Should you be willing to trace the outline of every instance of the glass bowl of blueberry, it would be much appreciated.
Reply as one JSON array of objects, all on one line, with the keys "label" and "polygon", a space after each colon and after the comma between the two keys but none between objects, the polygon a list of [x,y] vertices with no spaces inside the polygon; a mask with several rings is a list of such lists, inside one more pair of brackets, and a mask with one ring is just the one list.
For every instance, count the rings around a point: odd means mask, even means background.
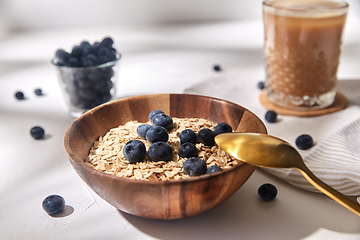
[{"label": "glass bowl of blueberry", "polygon": [[79,45],[75,45],[72,50],[68,52],[62,49],[56,50],[55,57],[52,62],[56,69],[61,88],[67,105],[72,116],[78,117],[88,110],[102,104],[116,99],[116,87],[118,75],[120,55],[113,46],[114,43],[111,37],[105,37],[102,41],[91,44],[87,41],[83,41]]}]

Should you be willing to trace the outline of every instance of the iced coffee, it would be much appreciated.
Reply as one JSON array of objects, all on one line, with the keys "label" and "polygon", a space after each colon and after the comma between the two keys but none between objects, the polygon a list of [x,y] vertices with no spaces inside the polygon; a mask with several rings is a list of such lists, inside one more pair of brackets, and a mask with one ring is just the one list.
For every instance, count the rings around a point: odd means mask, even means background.
[{"label": "iced coffee", "polygon": [[269,0],[263,2],[263,13],[265,37],[265,44],[264,48],[266,71],[266,96],[272,102],[282,107],[301,110],[309,110],[325,108],[331,105],[334,101],[336,92],[337,72],[341,48],[342,34],[346,18],[348,8],[348,4],[342,1],[328,0]]}]

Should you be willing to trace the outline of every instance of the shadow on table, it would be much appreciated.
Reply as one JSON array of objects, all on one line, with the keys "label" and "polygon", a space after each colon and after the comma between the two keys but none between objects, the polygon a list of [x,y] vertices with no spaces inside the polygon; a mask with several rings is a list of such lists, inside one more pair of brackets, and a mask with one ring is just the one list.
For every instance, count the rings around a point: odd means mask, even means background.
[{"label": "shadow on table", "polygon": [[349,102],[349,106],[354,105],[360,105],[360,79],[346,79],[342,80],[339,80],[337,84],[337,87],[338,91],[342,93],[348,98]]},{"label": "shadow on table", "polygon": [[[254,193],[253,188],[245,185],[226,201],[218,206],[204,213],[194,216],[182,219],[172,220],[155,220],[138,217],[119,211],[120,214],[131,224],[140,231],[157,239],[170,239],[174,240],[193,239],[201,240],[222,239],[265,239],[279,239],[296,240],[301,239],[318,234],[323,235],[322,231],[334,232],[335,235],[343,233],[351,235],[360,233],[360,229],[356,227],[360,222],[357,215],[341,207],[337,208],[337,203],[333,202],[336,209],[329,209],[329,214],[324,214],[324,209],[318,211],[312,207],[313,211],[307,211],[306,207],[308,204],[317,206],[325,201],[332,201],[327,196],[305,191],[292,186],[270,174],[260,170],[266,177],[270,181],[275,181],[277,185],[281,190],[286,184],[287,194],[283,193],[273,201],[269,202],[265,202],[260,199],[255,191]],[[294,195],[292,194],[306,195],[307,202],[302,205],[300,202],[290,202],[286,195]],[[347,221],[344,223],[343,219],[339,219],[339,211],[346,216]],[[252,194],[243,194],[245,193],[252,192]],[[351,224],[347,224],[350,220]]]}]

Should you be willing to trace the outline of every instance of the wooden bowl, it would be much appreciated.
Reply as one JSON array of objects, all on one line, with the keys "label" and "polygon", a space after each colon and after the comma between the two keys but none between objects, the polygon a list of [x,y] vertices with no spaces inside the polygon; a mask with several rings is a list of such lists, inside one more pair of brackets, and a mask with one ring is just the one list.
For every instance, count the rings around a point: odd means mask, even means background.
[{"label": "wooden bowl", "polygon": [[104,173],[93,168],[85,163],[90,148],[99,137],[104,135],[111,129],[132,120],[136,120],[140,122],[147,122],[149,113],[153,110],[160,109],[172,117],[184,118],[189,117],[204,118],[216,123],[227,122],[236,132],[244,132],[267,133],[265,125],[258,117],[248,110],[236,104],[224,100],[203,96],[184,94],[158,94],[133,97],[107,103],[90,110],[74,121],[68,129],[64,138],[64,143],[70,162],[80,177],[101,197],[119,210],[141,217],[153,219],[177,219],[195,215],[206,211],[218,205],[227,199],[243,185],[255,170],[254,166],[244,163],[230,169],[217,173],[204,175],[182,180],[154,181],[136,180],[123,178]]}]

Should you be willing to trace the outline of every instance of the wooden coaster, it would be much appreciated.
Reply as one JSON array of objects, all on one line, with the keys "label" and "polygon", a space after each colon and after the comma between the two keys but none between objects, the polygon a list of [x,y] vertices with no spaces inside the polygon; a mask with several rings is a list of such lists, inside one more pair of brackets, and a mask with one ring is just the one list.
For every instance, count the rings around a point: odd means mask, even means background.
[{"label": "wooden coaster", "polygon": [[260,98],[260,102],[263,106],[269,110],[273,110],[279,114],[284,115],[296,116],[301,117],[309,117],[323,115],[339,111],[347,107],[348,103],[348,99],[342,94],[338,92],[336,94],[334,103],[330,106],[326,108],[322,109],[305,111],[303,110],[296,110],[283,108],[269,101],[266,96],[265,90],[262,90],[262,91],[259,98]]}]

